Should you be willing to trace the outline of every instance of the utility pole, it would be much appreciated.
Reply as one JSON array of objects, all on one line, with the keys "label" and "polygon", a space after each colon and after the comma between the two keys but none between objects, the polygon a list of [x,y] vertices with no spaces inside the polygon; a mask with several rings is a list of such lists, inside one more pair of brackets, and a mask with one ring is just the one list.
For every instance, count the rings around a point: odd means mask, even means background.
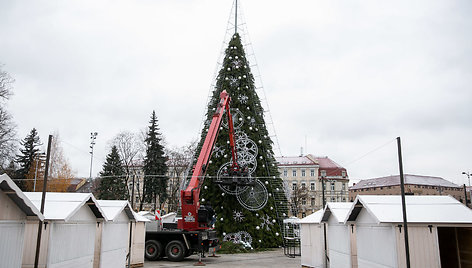
[{"label": "utility pole", "polygon": [[[47,184],[48,174],[50,155],[50,153],[53,135],[49,135],[46,159],[45,170],[43,186],[41,204],[40,212],[44,215],[44,210],[46,194]],[[40,219],[38,226],[38,231],[36,249],[35,257],[34,268],[38,268],[39,257],[40,251],[41,242],[42,230],[42,223],[43,223]]]},{"label": "utility pole", "polygon": [[401,189],[402,210],[403,214],[404,234],[405,245],[406,257],[406,264],[407,268],[410,268],[410,258],[409,249],[408,232],[407,221],[406,206],[405,199],[404,178],[403,169],[402,158],[401,145],[401,141],[400,137],[397,137],[398,154],[399,164],[400,177]]}]

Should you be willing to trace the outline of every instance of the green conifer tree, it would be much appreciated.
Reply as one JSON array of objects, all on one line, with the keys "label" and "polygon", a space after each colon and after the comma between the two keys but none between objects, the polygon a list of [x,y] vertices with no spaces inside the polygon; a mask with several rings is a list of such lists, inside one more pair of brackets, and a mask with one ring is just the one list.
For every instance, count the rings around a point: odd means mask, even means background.
[{"label": "green conifer tree", "polygon": [[239,165],[248,167],[250,176],[257,179],[254,186],[235,187],[216,184],[214,179],[224,175],[226,168],[231,165],[231,152],[229,144],[227,121],[223,122],[215,145],[202,190],[201,203],[212,205],[216,213],[216,229],[221,237],[227,240],[242,240],[250,243],[256,247],[276,247],[282,245],[282,220],[287,214],[287,200],[284,193],[282,180],[278,171],[272,147],[272,142],[267,129],[260,100],[255,90],[254,78],[251,72],[239,34],[235,33],[232,37],[226,50],[223,64],[217,78],[217,83],[208,107],[207,118],[202,134],[199,148],[201,148],[214,112],[220,99],[220,93],[225,89],[231,97],[231,109],[235,130],[237,154]]},{"label": "green conifer tree", "polygon": [[24,147],[20,151],[21,154],[17,155],[16,161],[20,167],[17,171],[17,176],[14,177],[19,180],[17,180],[17,184],[24,192],[26,189],[26,180],[28,172],[29,172],[35,157],[35,156],[40,150],[38,147],[42,145],[36,129],[34,127],[27,136],[19,143]]},{"label": "green conifer tree", "polygon": [[145,141],[146,143],[146,153],[143,170],[145,175],[142,200],[140,209],[142,209],[142,204],[145,202],[154,204],[154,209],[156,209],[156,198],[159,202],[159,208],[161,209],[168,196],[167,189],[168,178],[167,175],[166,156],[165,158],[164,148],[161,143],[161,134],[159,133],[158,122],[155,112],[153,110],[151,117],[150,123]]},{"label": "green conifer tree", "polygon": [[128,200],[128,193],[126,184],[123,178],[125,174],[119,154],[116,146],[113,146],[110,153],[106,156],[106,161],[103,166],[103,169],[100,173],[100,183],[98,189],[98,198],[105,200]]}]

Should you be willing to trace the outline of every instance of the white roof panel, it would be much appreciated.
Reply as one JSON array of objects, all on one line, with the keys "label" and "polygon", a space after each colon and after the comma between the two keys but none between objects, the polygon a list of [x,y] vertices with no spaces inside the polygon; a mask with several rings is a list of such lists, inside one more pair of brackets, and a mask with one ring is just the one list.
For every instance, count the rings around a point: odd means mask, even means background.
[{"label": "white roof panel", "polygon": [[133,211],[133,214],[137,222],[150,222],[150,220],[144,217],[138,213],[137,213]]},{"label": "white roof panel", "polygon": [[[463,223],[472,224],[472,210],[468,208],[451,196],[405,196],[406,203],[407,221],[413,223]],[[401,196],[399,195],[386,196],[382,195],[358,195],[354,203],[360,202],[364,208],[376,218],[379,223],[399,223],[403,222]],[[349,214],[354,210],[351,209]]]},{"label": "white roof panel", "polygon": [[339,223],[344,223],[348,216],[348,214],[353,204],[353,202],[328,202],[327,204],[327,208],[328,208]]},{"label": "white roof panel", "polygon": [[115,220],[118,215],[124,210],[127,215],[130,219],[135,219],[134,214],[130,213],[131,209],[131,207],[128,201],[126,200],[97,200],[98,203],[102,209],[105,215],[107,220],[111,220],[111,221]]},{"label": "white roof panel", "polygon": [[315,223],[319,224],[321,221],[322,217],[324,213],[324,210],[319,210],[311,214],[304,218],[300,219],[299,223],[302,224]]},{"label": "white roof panel", "polygon": [[43,214],[40,213],[40,211],[34,204],[19,188],[11,179],[8,175],[2,174],[0,177],[0,189],[26,214],[26,216],[38,218],[42,221],[44,218]]},{"label": "white roof panel", "polygon": [[[91,193],[67,193],[47,192],[45,200],[44,215],[46,220],[61,220],[68,221],[82,206],[86,205],[86,201],[92,200],[94,205],[97,209],[99,214],[104,215],[103,211],[100,207],[95,199]],[[40,192],[26,192],[24,193],[38,209],[41,207],[42,193]]]}]

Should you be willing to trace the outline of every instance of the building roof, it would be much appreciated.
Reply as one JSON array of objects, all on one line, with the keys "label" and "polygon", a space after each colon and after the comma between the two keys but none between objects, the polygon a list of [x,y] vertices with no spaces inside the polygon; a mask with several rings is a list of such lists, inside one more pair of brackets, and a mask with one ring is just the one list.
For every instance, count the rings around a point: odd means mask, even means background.
[{"label": "building roof", "polygon": [[310,166],[317,165],[319,164],[315,161],[311,159],[306,156],[287,156],[289,157],[283,156],[278,156],[280,157],[275,157],[279,165],[284,166],[296,166],[305,165]]},{"label": "building roof", "polygon": [[343,167],[328,157],[326,156],[314,156],[310,154],[306,156],[308,157],[307,158],[311,159],[319,164],[321,170],[322,169],[339,169],[346,170]]},{"label": "building roof", "polygon": [[[100,206],[98,205],[97,201],[91,193],[67,193],[47,192],[46,194],[44,210],[44,216],[46,220],[58,220],[69,221],[82,206],[87,205],[89,206],[93,213],[98,218],[105,218],[104,213]],[[24,193],[32,202],[36,208],[41,208],[42,192],[26,192]]]},{"label": "building roof", "polygon": [[299,223],[302,224],[317,223],[318,225],[321,221],[322,217],[324,213],[324,210],[322,209],[311,214],[304,218],[300,219]]},{"label": "building roof", "polygon": [[353,202],[327,202],[322,218],[322,221],[327,221],[331,215],[334,216],[338,223],[344,223],[352,206]]},{"label": "building roof", "polygon": [[[429,195],[427,196],[405,196],[406,203],[407,221],[410,223],[433,223],[472,224],[472,210],[468,208],[451,196],[441,196]],[[355,221],[362,208],[366,209],[379,223],[403,223],[401,195],[358,195],[351,208],[345,221]]]},{"label": "building roof", "polygon": [[40,211],[31,201],[19,188],[11,179],[8,175],[4,174],[0,176],[0,190],[2,190],[26,215],[26,216],[36,218],[44,221],[44,216],[40,212]]},{"label": "building roof", "polygon": [[[427,176],[404,174],[405,184],[416,185],[439,186],[457,188],[461,186],[455,184],[440,177]],[[391,175],[393,176],[382,177],[364,180],[362,180],[349,188],[353,190],[355,189],[359,189],[377,187],[395,186],[400,185],[400,175]]]},{"label": "building roof", "polygon": [[105,218],[109,221],[114,221],[119,214],[123,211],[124,211],[130,220],[136,220],[136,217],[134,215],[130,205],[128,201],[126,200],[97,200],[98,203],[102,209],[105,215]]}]

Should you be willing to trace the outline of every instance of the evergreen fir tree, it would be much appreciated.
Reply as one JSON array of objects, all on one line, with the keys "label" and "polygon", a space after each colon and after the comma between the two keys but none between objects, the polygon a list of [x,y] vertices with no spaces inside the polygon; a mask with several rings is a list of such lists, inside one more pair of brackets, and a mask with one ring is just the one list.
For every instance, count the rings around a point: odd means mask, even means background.
[{"label": "evergreen fir tree", "polygon": [[231,150],[229,144],[228,129],[224,121],[216,142],[201,193],[201,203],[211,204],[216,212],[216,229],[222,238],[241,240],[252,242],[252,246],[265,248],[281,246],[282,242],[282,220],[287,214],[287,200],[284,193],[282,180],[278,171],[272,147],[272,142],[266,127],[261,102],[255,90],[254,78],[251,72],[239,34],[235,33],[232,37],[226,50],[222,68],[219,72],[215,89],[208,105],[207,118],[200,143],[200,149],[206,134],[214,112],[220,99],[220,93],[225,89],[231,97],[231,111],[235,129],[238,161],[239,165],[249,167],[250,176],[257,178],[255,186],[249,186],[238,188],[216,184],[214,178],[223,175],[227,166],[231,163]]},{"label": "evergreen fir tree", "polygon": [[123,178],[125,174],[119,154],[116,146],[113,146],[110,153],[106,156],[106,161],[103,166],[103,169],[100,173],[101,178],[100,183],[98,189],[98,198],[106,200],[127,200],[128,196],[127,186]]},{"label": "evergreen fir tree", "polygon": [[16,156],[16,161],[20,167],[17,171],[17,176],[15,176],[17,180],[17,184],[24,192],[26,189],[26,181],[27,175],[33,163],[35,155],[41,150],[38,147],[42,145],[36,129],[34,127],[27,136],[19,143],[24,147],[20,151],[21,154]]},{"label": "evergreen fir tree", "polygon": [[159,208],[161,209],[163,204],[166,200],[168,195],[167,190],[168,177],[166,176],[167,172],[166,159],[164,151],[164,148],[161,143],[162,140],[159,131],[157,118],[153,110],[149,127],[145,141],[146,143],[146,153],[143,170],[145,175],[141,207],[144,202],[153,203],[154,205],[154,209],[156,209],[156,198],[159,202]]}]

